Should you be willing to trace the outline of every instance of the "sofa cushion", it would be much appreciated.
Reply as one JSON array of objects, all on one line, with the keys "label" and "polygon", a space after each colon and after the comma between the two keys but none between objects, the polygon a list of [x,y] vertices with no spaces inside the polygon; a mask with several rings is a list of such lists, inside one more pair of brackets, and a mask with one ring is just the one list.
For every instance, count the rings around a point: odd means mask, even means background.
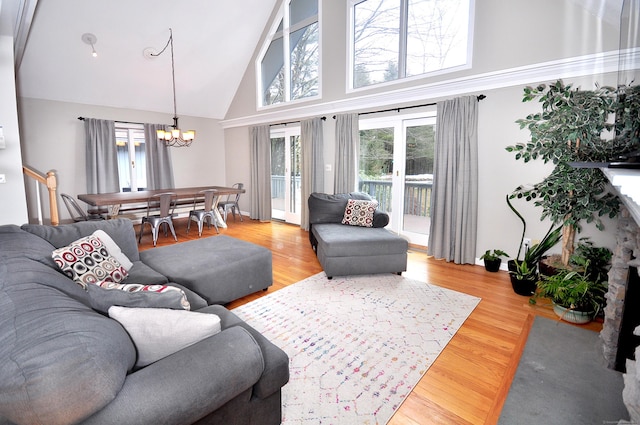
[{"label": "sofa cushion", "polygon": [[359,200],[349,199],[345,208],[342,224],[364,227],[373,227],[373,221],[374,213],[378,205],[377,200]]},{"label": "sofa cushion", "polygon": [[98,237],[90,235],[72,242],[67,246],[56,249],[51,254],[56,264],[66,275],[84,288],[92,284],[101,286],[105,282],[119,283],[129,274],[114,257],[110,255],[106,247]]},{"label": "sofa cushion", "polygon": [[107,233],[100,229],[92,233],[92,235],[98,237],[106,247],[110,255],[116,258],[123,268],[128,271],[132,268],[133,264],[111,237]]},{"label": "sofa cushion", "polygon": [[[362,192],[357,192],[338,194],[330,194],[314,192],[310,196],[308,200],[309,212],[309,222],[313,225],[319,223],[341,223],[344,216],[346,206],[349,199],[364,200],[373,200],[371,196]],[[374,214],[373,227],[385,227],[389,222],[389,216],[384,212],[377,209]]]},{"label": "sofa cushion", "polygon": [[196,312],[151,308],[129,308],[113,306],[108,311],[110,317],[120,322],[130,335],[136,347],[138,355],[136,366],[143,367],[217,333],[221,331],[220,318],[216,315]]},{"label": "sofa cushion", "polygon": [[404,239],[383,228],[367,228],[329,223],[317,224],[313,226],[312,231],[327,256],[332,257],[343,257],[383,255],[399,253],[406,253],[408,246],[408,242]]},{"label": "sofa cushion", "polygon": [[86,221],[75,223],[56,226],[29,224],[25,224],[20,227],[24,230],[30,232],[46,240],[56,248],[60,248],[68,245],[72,242],[83,237],[90,235],[97,230],[101,229],[108,234],[127,257],[133,262],[139,260],[138,244],[132,222],[128,219],[121,218],[120,219],[93,221]]},{"label": "sofa cushion", "polygon": [[118,323],[102,315],[55,287],[40,283],[50,276],[52,281],[65,279],[69,287],[82,293],[82,289],[61,274],[38,262],[20,257],[3,249],[0,253],[0,357],[3,361],[0,370],[0,417],[15,423],[65,424],[78,422],[104,407],[116,397],[135,361],[135,349],[130,338]]}]

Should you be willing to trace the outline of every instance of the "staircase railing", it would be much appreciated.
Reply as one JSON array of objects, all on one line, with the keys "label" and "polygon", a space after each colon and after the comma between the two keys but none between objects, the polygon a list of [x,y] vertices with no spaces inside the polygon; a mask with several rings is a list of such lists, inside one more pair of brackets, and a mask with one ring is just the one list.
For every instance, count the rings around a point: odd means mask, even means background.
[{"label": "staircase railing", "polygon": [[23,165],[23,174],[37,181],[36,190],[36,200],[38,215],[38,222],[42,224],[42,205],[40,195],[39,184],[43,185],[47,188],[48,194],[51,225],[59,225],[59,216],[57,202],[57,179],[54,171],[50,171],[43,175],[34,170]]}]

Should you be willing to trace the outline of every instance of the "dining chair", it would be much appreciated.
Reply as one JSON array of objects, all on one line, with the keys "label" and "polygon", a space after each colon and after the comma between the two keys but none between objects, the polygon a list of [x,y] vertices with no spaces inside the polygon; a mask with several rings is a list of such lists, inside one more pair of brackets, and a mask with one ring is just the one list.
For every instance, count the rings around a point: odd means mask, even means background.
[{"label": "dining chair", "polygon": [[[187,234],[189,231],[192,220],[198,222],[198,232],[200,238],[205,220],[207,220],[209,230],[211,227],[212,222],[218,234],[219,232],[215,213],[216,211],[219,197],[217,194],[218,191],[214,189],[207,189],[199,192],[194,198],[193,208],[189,213],[189,217],[187,227]],[[204,196],[204,201],[203,208],[197,209],[197,204],[201,202]]]},{"label": "dining chair", "polygon": [[151,227],[154,247],[156,246],[158,236],[158,232],[161,225],[164,227],[165,236],[167,236],[167,228],[170,229],[175,241],[177,241],[177,237],[175,231],[172,220],[177,201],[177,197],[176,193],[170,192],[165,192],[150,197],[147,202],[147,207],[146,216],[142,217],[139,238],[139,244],[141,240],[145,223],[149,223]]},{"label": "dining chair", "polygon": [[60,195],[72,219],[76,222],[85,221],[103,220],[106,218],[102,215],[94,213],[90,213],[82,209],[73,197],[65,193],[61,193]]},{"label": "dining chair", "polygon": [[[235,222],[235,215],[237,211],[241,221],[243,221],[242,215],[239,208],[238,202],[241,194],[237,193],[238,194],[228,194],[225,201],[219,201],[218,208],[222,211],[225,224],[227,220],[228,211],[231,211]],[[236,183],[231,186],[237,189],[243,189],[243,183]]]}]

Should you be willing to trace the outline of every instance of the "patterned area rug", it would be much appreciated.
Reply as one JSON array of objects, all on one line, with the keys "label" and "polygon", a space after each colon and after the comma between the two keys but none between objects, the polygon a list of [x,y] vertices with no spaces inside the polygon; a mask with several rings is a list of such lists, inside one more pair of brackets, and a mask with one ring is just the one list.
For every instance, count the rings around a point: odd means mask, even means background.
[{"label": "patterned area rug", "polygon": [[290,358],[290,381],[283,389],[283,424],[386,424],[479,302],[478,298],[393,274],[326,278],[323,272],[237,308],[232,311],[246,321],[287,353]]}]

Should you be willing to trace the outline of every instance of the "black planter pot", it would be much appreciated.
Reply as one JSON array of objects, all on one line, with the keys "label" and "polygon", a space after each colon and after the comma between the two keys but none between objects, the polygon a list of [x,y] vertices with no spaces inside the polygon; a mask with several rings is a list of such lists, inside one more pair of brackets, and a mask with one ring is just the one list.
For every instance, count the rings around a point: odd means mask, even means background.
[{"label": "black planter pot", "polygon": [[[513,290],[516,294],[525,296],[529,296],[534,295],[537,288],[537,277],[533,277],[529,279],[519,279],[514,275],[510,273],[510,278]],[[515,271],[516,268],[514,260],[509,260],[507,264],[509,271]]]},{"label": "black planter pot", "polygon": [[484,259],[484,264],[486,271],[493,272],[498,272],[502,261],[499,257],[498,259],[492,260]]}]

